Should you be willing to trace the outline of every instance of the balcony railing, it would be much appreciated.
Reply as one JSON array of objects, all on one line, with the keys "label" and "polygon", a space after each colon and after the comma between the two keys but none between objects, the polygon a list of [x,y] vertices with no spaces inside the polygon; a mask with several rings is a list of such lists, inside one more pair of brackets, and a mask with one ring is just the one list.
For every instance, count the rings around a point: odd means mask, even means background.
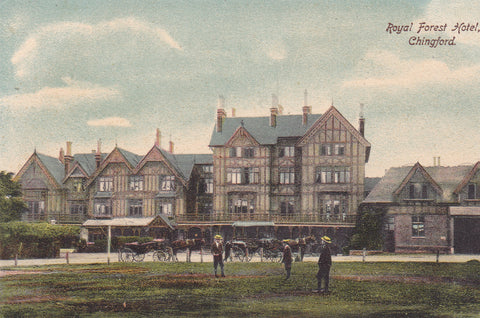
[{"label": "balcony railing", "polygon": [[51,222],[62,224],[67,224],[65,223],[72,224],[70,223],[76,224],[80,224],[88,219],[87,215],[83,214],[74,214],[59,212],[49,212],[35,213],[27,212],[22,215],[22,220],[28,222],[36,222],[40,221]]},{"label": "balcony railing", "polygon": [[187,223],[200,222],[221,222],[250,221],[264,221],[278,223],[314,223],[337,224],[354,224],[356,220],[356,215],[348,215],[344,216],[340,215],[318,215],[294,214],[286,215],[262,213],[226,213],[224,214],[203,214],[197,215],[187,214],[174,217],[176,223],[183,222]]}]

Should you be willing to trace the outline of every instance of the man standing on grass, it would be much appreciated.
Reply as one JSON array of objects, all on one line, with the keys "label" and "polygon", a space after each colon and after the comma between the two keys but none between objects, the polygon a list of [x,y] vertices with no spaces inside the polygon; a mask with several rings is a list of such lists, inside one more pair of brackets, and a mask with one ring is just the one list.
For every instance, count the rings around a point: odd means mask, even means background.
[{"label": "man standing on grass", "polygon": [[284,240],[283,243],[284,243],[283,256],[282,261],[284,264],[286,272],[286,276],[285,280],[289,279],[291,271],[292,263],[292,255],[291,248],[288,243],[288,240]]},{"label": "man standing on grass", "polygon": [[214,241],[211,247],[211,251],[213,255],[214,269],[215,277],[218,277],[217,273],[217,269],[218,265],[220,265],[221,271],[221,276],[225,278],[224,271],[224,264],[222,256],[223,250],[222,241],[222,237],[219,235],[215,235],[214,240]]},{"label": "man standing on grass", "polygon": [[[328,245],[331,243],[331,239],[324,235],[321,239],[321,246],[318,264],[319,269],[316,276],[317,280],[318,288],[313,292],[324,293],[329,293],[329,274],[332,263],[331,253]],[[324,282],[324,286],[322,289],[322,280]]]}]

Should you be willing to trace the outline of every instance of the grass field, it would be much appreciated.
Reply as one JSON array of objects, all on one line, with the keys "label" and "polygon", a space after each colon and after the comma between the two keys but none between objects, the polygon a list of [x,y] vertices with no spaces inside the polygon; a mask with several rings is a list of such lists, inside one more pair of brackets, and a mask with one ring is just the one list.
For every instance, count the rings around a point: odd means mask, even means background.
[{"label": "grass field", "polygon": [[322,296],[311,292],[316,286],[316,264],[312,262],[294,263],[291,280],[285,281],[282,265],[273,263],[226,263],[226,278],[215,278],[212,274],[212,263],[145,263],[132,264],[116,263],[112,264],[18,267],[5,269],[0,279],[0,316],[5,317],[163,317],[167,316],[216,317],[450,317],[480,317],[480,263],[334,263],[331,273],[331,294]]}]

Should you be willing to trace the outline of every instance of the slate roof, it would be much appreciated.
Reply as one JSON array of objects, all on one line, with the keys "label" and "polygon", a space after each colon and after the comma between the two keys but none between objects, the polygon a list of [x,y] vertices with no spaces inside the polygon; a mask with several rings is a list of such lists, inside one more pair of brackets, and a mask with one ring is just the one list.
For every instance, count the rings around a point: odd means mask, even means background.
[{"label": "slate roof", "polygon": [[222,127],[222,132],[217,132],[216,125],[215,126],[210,141],[209,146],[223,146],[232,136],[237,129],[242,126],[242,121],[245,129],[262,145],[269,145],[276,144],[278,138],[287,137],[302,137],[306,132],[322,115],[320,114],[308,114],[306,126],[302,124],[303,115],[278,115],[275,128],[270,126],[270,116],[260,117],[229,117],[225,118]]},{"label": "slate roof", "polygon": [[195,164],[213,164],[213,156],[210,154],[172,154],[162,149],[159,149],[162,153],[185,179],[188,180],[190,177],[192,171]]},{"label": "slate roof", "polygon": [[[394,167],[389,169],[381,180],[375,186],[367,197],[363,202],[366,203],[392,202],[394,201],[393,194],[399,187],[413,167],[413,166]],[[442,167],[444,166],[424,167],[426,171],[438,185],[442,188],[443,194],[442,201],[447,202],[451,200],[452,193],[458,185],[470,171],[474,165],[464,165],[465,166]]]},{"label": "slate roof", "polygon": [[136,167],[138,163],[142,160],[143,157],[123,149],[117,147],[118,150],[133,167]]},{"label": "slate roof", "polygon": [[65,170],[64,166],[60,161],[58,158],[53,157],[45,155],[38,153],[36,153],[37,156],[56,181],[61,185],[63,179],[65,175]]},{"label": "slate roof", "polygon": [[[85,154],[76,154],[73,156],[74,160],[75,161],[79,163],[80,165],[85,171],[89,176],[93,174],[95,172],[96,168],[95,153],[87,153]],[[105,159],[108,154],[102,153],[101,156],[102,160]]]}]

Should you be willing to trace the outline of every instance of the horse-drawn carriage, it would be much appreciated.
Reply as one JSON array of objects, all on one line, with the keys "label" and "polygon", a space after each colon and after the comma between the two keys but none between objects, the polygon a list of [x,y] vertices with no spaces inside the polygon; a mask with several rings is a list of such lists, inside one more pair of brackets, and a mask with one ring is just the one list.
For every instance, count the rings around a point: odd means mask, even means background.
[{"label": "horse-drawn carriage", "polygon": [[[281,262],[283,255],[283,244],[280,240],[272,238],[265,238],[259,239],[236,240],[226,243],[226,257],[233,261],[250,262],[254,256],[260,257],[260,259],[273,262]],[[302,260],[307,246],[315,241],[314,235],[302,238],[286,240],[286,243],[292,248],[292,252],[297,253],[300,260]]]},{"label": "horse-drawn carriage", "polygon": [[149,242],[143,243],[135,242],[129,243],[125,243],[123,247],[118,250],[118,260],[121,262],[139,262],[143,261],[148,253],[152,252],[152,257],[153,261],[160,261],[164,262],[173,260],[173,252],[171,247],[167,244],[165,240],[154,240]]}]

